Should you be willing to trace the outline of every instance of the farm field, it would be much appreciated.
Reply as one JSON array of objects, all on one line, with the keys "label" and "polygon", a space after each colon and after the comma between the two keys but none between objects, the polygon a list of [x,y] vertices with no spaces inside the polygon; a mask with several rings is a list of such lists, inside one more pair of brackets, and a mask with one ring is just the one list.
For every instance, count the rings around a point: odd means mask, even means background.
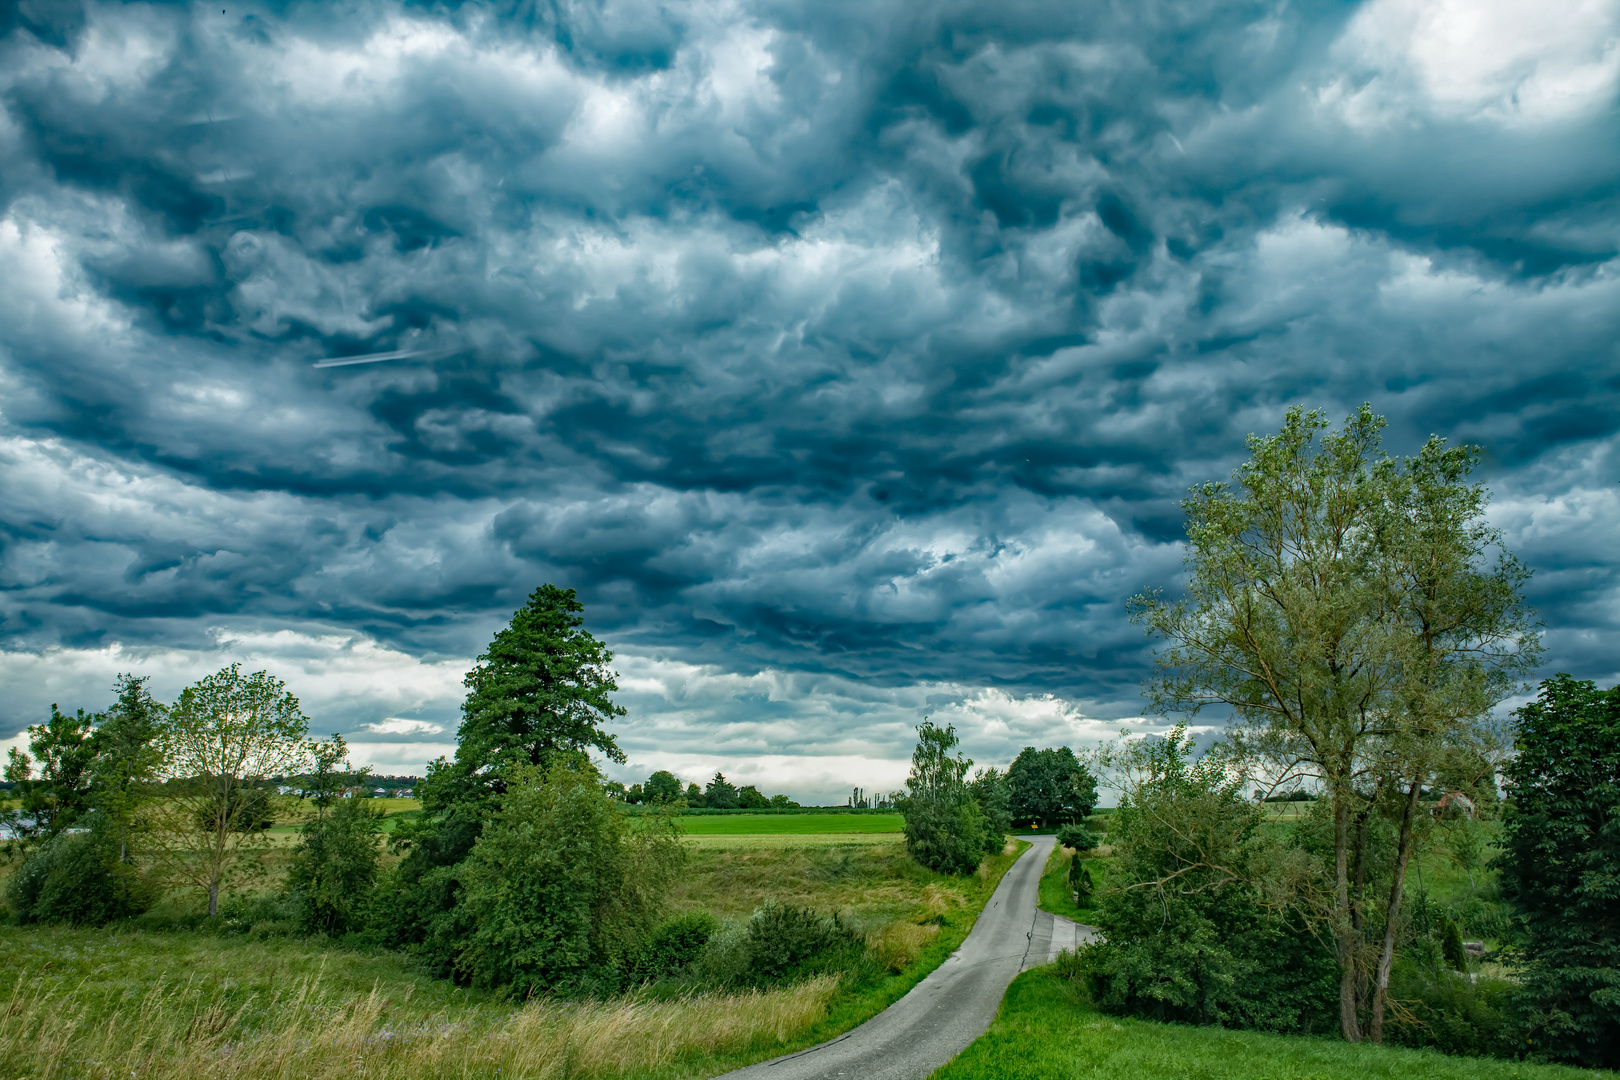
[{"label": "farm field", "polygon": [[836,814],[689,816],[682,816],[678,819],[684,832],[689,836],[804,836],[827,835],[900,834],[903,829],[903,817],[897,813],[878,815],[840,815]]},{"label": "farm field", "polygon": [[1365,1080],[1371,1078],[1442,1080],[1574,1080],[1594,1077],[1592,1071],[1560,1066],[1542,1066],[1489,1058],[1448,1057],[1431,1051],[1349,1044],[1332,1037],[1281,1036],[1211,1027],[1198,1027],[1110,1017],[1089,1008],[1073,985],[1046,966],[1023,973],[1013,982],[990,1029],[950,1064],[935,1073],[932,1080],[1062,1080],[1097,1077],[1115,1080],[1258,1080]]}]

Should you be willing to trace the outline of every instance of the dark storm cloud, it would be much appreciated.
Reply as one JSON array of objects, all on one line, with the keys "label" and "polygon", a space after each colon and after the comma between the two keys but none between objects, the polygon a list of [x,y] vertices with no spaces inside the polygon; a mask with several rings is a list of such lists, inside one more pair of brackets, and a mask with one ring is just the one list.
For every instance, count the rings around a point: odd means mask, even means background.
[{"label": "dark storm cloud", "polygon": [[[1268,430],[1297,401],[1341,414],[1366,399],[1391,418],[1391,446],[1409,450],[1431,431],[1484,444],[1501,525],[1534,567],[1554,666],[1612,678],[1601,640],[1616,628],[1614,450],[1620,392],[1616,107],[1610,10],[1548,30],[1507,2],[1465,33],[1421,5],[1378,4],[714,4],[101,6],[22,4],[0,32],[0,357],[5,425],[1,632],[12,650],[127,642],[195,647],[217,622],[352,629],[421,655],[469,655],[536,581],[579,586],[594,626],[622,647],[743,672],[769,666],[898,685],[939,681],[1069,695],[1108,716],[1132,713],[1147,646],[1122,616],[1125,595],[1175,578],[1182,492],[1233,468],[1247,432]],[[419,353],[394,362],[314,369],[313,360],[390,351]]]}]

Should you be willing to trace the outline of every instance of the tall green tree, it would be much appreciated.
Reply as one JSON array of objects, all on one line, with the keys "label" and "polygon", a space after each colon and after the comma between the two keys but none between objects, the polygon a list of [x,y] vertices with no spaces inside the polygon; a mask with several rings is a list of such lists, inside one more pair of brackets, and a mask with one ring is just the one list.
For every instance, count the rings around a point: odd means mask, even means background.
[{"label": "tall green tree", "polygon": [[458,804],[481,809],[498,805],[512,769],[524,766],[545,768],[560,757],[584,754],[594,749],[616,763],[625,760],[614,738],[601,726],[626,712],[609,697],[617,689],[610,650],[583,628],[583,609],[574,591],[546,584],[537,588],[504,628],[499,631],[463,681],[469,691],[463,705],[455,760],[434,762],[423,786],[424,811],[432,814]]},{"label": "tall green tree", "polygon": [[120,673],[115,688],[116,698],[112,707],[97,716],[98,724],[91,740],[94,754],[90,767],[90,799],[94,828],[105,836],[109,845],[116,848],[120,864],[129,864],[133,846],[141,830],[141,806],[152,797],[164,763],[160,737],[168,715],[167,707],[150,696],[146,677]]},{"label": "tall green tree", "polygon": [[283,682],[264,671],[244,675],[239,664],[233,664],[186,687],[161,726],[159,739],[168,779],[163,796],[152,801],[148,819],[161,864],[176,881],[195,886],[206,892],[209,916],[217,913],[221,885],[249,849],[265,846],[266,794],[259,786],[266,778],[296,772],[307,759],[308,720]]},{"label": "tall green tree", "polygon": [[1535,1049],[1550,1056],[1597,1068],[1620,1067],[1620,687],[1600,691],[1594,683],[1561,674],[1541,684],[1540,697],[1518,710],[1517,755],[1505,768],[1510,794],[1499,865],[1503,890],[1520,914],[1524,930],[1521,958],[1524,1001],[1534,1021]]},{"label": "tall green tree", "polygon": [[1392,680],[1385,615],[1387,597],[1374,576],[1374,520],[1384,501],[1372,469],[1383,422],[1364,407],[1339,432],[1320,435],[1329,425],[1325,415],[1293,408],[1277,436],[1249,436],[1250,459],[1234,475],[1234,483],[1206,483],[1185,499],[1188,583],[1186,597],[1170,603],[1155,591],[1134,598],[1131,613],[1167,642],[1147,691],[1156,711],[1196,713],[1211,705],[1227,707],[1254,729],[1251,738],[1285,761],[1297,761],[1320,776],[1331,804],[1334,838],[1331,927],[1341,972],[1340,1028],[1350,1042],[1363,1037],[1357,1007],[1359,931],[1351,904],[1352,819],[1362,802],[1355,788],[1366,768],[1366,744],[1384,732],[1383,702]]},{"label": "tall green tree", "polygon": [[1383,737],[1372,745],[1376,786],[1400,802],[1393,863],[1383,906],[1368,1030],[1371,1041],[1382,1042],[1390,976],[1400,929],[1406,874],[1415,844],[1414,829],[1422,791],[1441,777],[1454,777],[1490,760],[1501,750],[1489,712],[1517,690],[1542,653],[1533,613],[1523,604],[1522,591],[1531,574],[1503,545],[1502,533],[1485,522],[1488,491],[1468,479],[1479,459],[1478,447],[1448,447],[1443,439],[1431,437],[1417,455],[1380,467],[1384,501],[1375,525],[1377,578],[1387,590],[1387,621],[1394,677],[1387,703]]},{"label": "tall green tree", "polygon": [[1497,539],[1481,521],[1484,491],[1464,482],[1475,452],[1434,441],[1404,464],[1380,453],[1383,419],[1364,406],[1333,433],[1324,415],[1291,408],[1278,435],[1249,437],[1250,458],[1227,484],[1205,484],[1186,499],[1188,592],[1177,602],[1149,592],[1132,600],[1133,615],[1168,642],[1147,690],[1156,710],[1194,713],[1210,705],[1230,708],[1238,721],[1235,740],[1270,763],[1272,777],[1312,776],[1319,782],[1328,803],[1332,833],[1331,876],[1324,908],[1340,968],[1340,1029],[1351,1042],[1363,1038],[1364,987],[1387,980],[1387,948],[1375,971],[1367,971],[1365,933],[1376,923],[1397,926],[1402,885],[1391,880],[1385,920],[1369,920],[1364,851],[1370,818],[1397,785],[1406,799],[1400,849],[1410,852],[1410,823],[1423,782],[1460,743],[1535,651],[1528,614],[1517,599],[1524,571],[1509,558],[1487,567],[1482,555]]},{"label": "tall green tree", "polygon": [[[53,702],[50,718],[43,724],[28,727],[30,756],[12,748],[6,777],[16,784],[20,807],[11,820],[14,833],[27,838],[47,838],[75,825],[90,809],[92,768],[96,750],[93,737],[98,715],[88,714],[81,708],[71,715],[63,713]],[[40,773],[36,779],[33,774],[35,767]]]},{"label": "tall green tree", "polygon": [[1009,810],[1014,820],[1030,820],[1040,828],[1059,821],[1071,822],[1088,815],[1096,802],[1095,780],[1067,746],[1038,750],[1033,747],[1024,748],[1010,766],[1007,775]]},{"label": "tall green tree", "polygon": [[643,798],[648,803],[656,805],[671,803],[682,797],[682,789],[679,779],[666,770],[658,770],[651,774],[643,787]]},{"label": "tall green tree", "polygon": [[914,749],[906,796],[901,802],[907,850],[918,862],[932,869],[959,874],[971,873],[978,868],[986,849],[984,821],[978,805],[965,780],[972,761],[952,752],[960,743],[953,726],[940,727],[925,719],[918,727],[918,743]]}]

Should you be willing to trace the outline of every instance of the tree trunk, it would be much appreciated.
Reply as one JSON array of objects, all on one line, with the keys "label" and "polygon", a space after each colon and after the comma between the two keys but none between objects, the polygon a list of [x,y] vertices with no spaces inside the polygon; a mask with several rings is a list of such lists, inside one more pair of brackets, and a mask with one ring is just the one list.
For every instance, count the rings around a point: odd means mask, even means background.
[{"label": "tree trunk", "polygon": [[1374,1043],[1382,1043],[1388,986],[1400,913],[1403,900],[1404,876],[1410,859],[1412,830],[1421,790],[1421,776],[1413,780],[1409,789],[1398,840],[1397,857],[1385,919],[1384,936],[1376,970],[1374,994],[1369,1025],[1369,1040]]},{"label": "tree trunk", "polygon": [[217,914],[218,906],[219,880],[217,878],[209,883],[208,892],[208,915],[213,916]]},{"label": "tree trunk", "polygon": [[1340,1011],[1341,1031],[1346,1040],[1353,1043],[1362,1041],[1356,1005],[1356,948],[1355,931],[1351,924],[1349,896],[1349,809],[1343,792],[1336,789],[1333,793],[1334,804],[1335,870],[1334,915],[1337,958],[1341,968]]}]

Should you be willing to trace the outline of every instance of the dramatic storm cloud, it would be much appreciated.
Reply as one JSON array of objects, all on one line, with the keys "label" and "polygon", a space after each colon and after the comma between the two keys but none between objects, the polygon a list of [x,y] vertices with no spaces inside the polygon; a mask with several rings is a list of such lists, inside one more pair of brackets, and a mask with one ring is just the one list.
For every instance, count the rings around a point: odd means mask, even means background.
[{"label": "dramatic storm cloud", "polygon": [[1364,400],[1389,417],[1391,449],[1410,450],[1431,432],[1484,446],[1495,521],[1531,567],[1553,669],[1615,681],[1620,559],[1620,5],[1611,0],[1317,3],[701,3],[101,5],[23,0],[0,31],[0,738],[38,720],[50,701],[100,708],[117,670],[149,671],[163,694],[237,656],[272,667],[304,698],[318,730],[343,729],[383,771],[407,771],[453,746],[460,673],[530,588],[545,580],[579,589],[592,628],[618,651],[631,770],[726,771],[807,797],[899,783],[914,724],[925,712],[953,719],[980,761],[1005,761],[1025,743],[1085,742],[1135,714],[1151,647],[1124,616],[1124,597],[1180,573],[1180,499],[1190,484],[1223,477],[1296,402],[1342,415]]}]

